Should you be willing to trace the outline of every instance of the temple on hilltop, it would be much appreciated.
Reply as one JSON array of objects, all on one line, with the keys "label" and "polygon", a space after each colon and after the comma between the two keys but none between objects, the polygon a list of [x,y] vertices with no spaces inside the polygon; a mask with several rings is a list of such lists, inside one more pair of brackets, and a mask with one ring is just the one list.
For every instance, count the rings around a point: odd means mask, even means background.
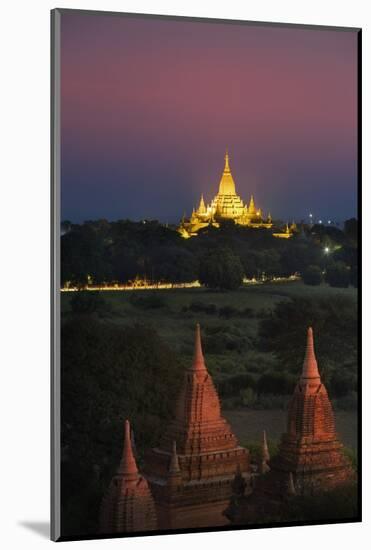
[{"label": "temple on hilltop", "polygon": [[252,194],[249,204],[245,204],[238,194],[237,196],[235,183],[230,169],[228,152],[225,153],[225,165],[219,185],[219,191],[210,203],[206,205],[202,194],[197,211],[194,208],[191,216],[187,221],[184,216],[177,231],[185,238],[196,235],[199,230],[208,226],[218,227],[221,220],[232,220],[237,224],[254,228],[266,228],[270,229],[272,226],[272,219],[270,213],[264,218],[262,210],[256,207]]},{"label": "temple on hilltop", "polygon": [[132,448],[130,429],[130,425],[127,419],[125,425],[125,429],[124,448],[122,457],[119,467],[110,484],[107,492],[102,501],[100,512],[100,533],[105,534],[120,533],[138,531],[148,531],[157,529],[157,521],[154,501],[147,482],[140,474],[137,467]]},{"label": "temple on hilltop", "polygon": [[234,496],[226,512],[227,517],[234,523],[244,523],[255,520],[265,514],[280,514],[291,498],[296,495],[314,495],[354,480],[355,474],[348,460],[343,453],[343,447],[336,434],[333,410],[326,389],[321,380],[315,355],[312,329],[308,328],[307,344],[302,373],[294,391],[289,407],[286,433],[282,436],[278,454],[270,460],[268,451],[266,451],[264,462],[267,467],[261,469],[261,475],[256,480],[252,494]]},{"label": "temple on hilltop", "polygon": [[240,446],[228,423],[222,416],[218,395],[205,364],[201,344],[200,328],[197,324],[196,331],[193,365],[186,371],[182,389],[178,398],[173,420],[165,430],[158,447],[151,450],[146,457],[145,475],[150,485],[155,500],[159,529],[195,528],[224,525],[229,522],[223,513],[233,492],[232,484],[236,473],[248,484],[250,475],[249,454],[247,450]]}]

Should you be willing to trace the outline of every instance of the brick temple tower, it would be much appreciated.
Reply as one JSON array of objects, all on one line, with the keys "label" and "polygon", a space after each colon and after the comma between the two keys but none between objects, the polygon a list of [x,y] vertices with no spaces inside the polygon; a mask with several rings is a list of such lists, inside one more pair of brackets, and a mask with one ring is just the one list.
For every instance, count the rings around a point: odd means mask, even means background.
[{"label": "brick temple tower", "polygon": [[355,474],[348,460],[341,451],[343,447],[336,435],[333,410],[325,387],[321,381],[314,350],[313,335],[312,329],[308,328],[307,343],[302,373],[294,391],[288,410],[287,432],[282,436],[278,454],[269,461],[269,471],[259,477],[253,492],[250,497],[241,498],[237,506],[235,502],[228,508],[228,517],[235,523],[244,522],[256,513],[281,509],[282,504],[295,495],[311,495],[334,488],[355,479]]},{"label": "brick temple tower", "polygon": [[128,419],[125,422],[125,434],[123,455],[119,467],[110,484],[107,492],[103,499],[100,512],[100,532],[107,534],[137,531],[147,531],[157,529],[157,524],[155,507],[152,495],[147,482],[144,478],[138,471],[135,459],[133,454],[130,433],[130,425]]},{"label": "brick temple tower", "polygon": [[155,498],[159,529],[205,527],[224,525],[229,522],[223,514],[232,494],[232,483],[237,470],[244,478],[249,479],[249,458],[248,451],[240,446],[228,423],[221,414],[220,402],[212,380],[206,368],[201,345],[200,328],[198,324],[196,328],[194,358],[192,366],[186,371],[184,382],[177,403],[173,419],[165,431],[158,447],[151,450],[146,458],[146,475]]},{"label": "brick temple tower", "polygon": [[283,435],[278,455],[270,461],[270,467],[277,473],[292,474],[296,492],[300,494],[312,494],[324,489],[329,489],[346,481],[354,475],[349,463],[342,451],[343,447],[337,437],[333,410],[325,386],[322,384],[315,355],[312,328],[308,328],[307,343],[302,373],[294,391],[288,410],[287,432]]}]

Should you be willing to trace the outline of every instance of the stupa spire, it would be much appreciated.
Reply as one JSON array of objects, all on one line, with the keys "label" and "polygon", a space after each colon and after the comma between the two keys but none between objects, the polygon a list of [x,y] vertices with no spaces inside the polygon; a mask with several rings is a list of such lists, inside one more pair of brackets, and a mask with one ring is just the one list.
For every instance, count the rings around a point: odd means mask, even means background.
[{"label": "stupa spire", "polygon": [[266,431],[264,429],[263,431],[263,432],[261,451],[260,473],[263,474],[267,473],[270,469],[268,462],[270,460],[270,456],[267,441],[266,435]]},{"label": "stupa spire", "polygon": [[200,203],[199,202],[198,213],[201,214],[205,214],[206,210],[206,208],[204,200],[203,194],[201,194]]},{"label": "stupa spire", "polygon": [[309,326],[307,334],[307,341],[306,350],[301,378],[302,379],[315,379],[320,380],[320,376],[319,374],[317,362],[314,349],[313,334],[313,330]]},{"label": "stupa spire", "polygon": [[100,532],[106,534],[127,532],[152,530],[157,528],[157,523],[155,505],[150,489],[146,480],[138,471],[132,448],[130,425],[129,421],[125,420],[125,426],[124,447],[121,461],[118,469],[113,477],[109,486],[102,500],[100,511]]},{"label": "stupa spire", "polygon": [[194,350],[194,354],[193,363],[191,369],[193,371],[203,371],[207,372],[202,349],[200,326],[198,322],[196,325],[195,337]]},{"label": "stupa spire", "polygon": [[251,215],[251,213],[255,214],[255,205],[253,195],[251,195],[249,205],[248,210]]},{"label": "stupa spire", "polygon": [[176,446],[176,441],[174,440],[173,442],[172,451],[169,468],[169,473],[172,474],[176,474],[180,472],[180,468],[179,463]]},{"label": "stupa spire", "polygon": [[287,495],[290,496],[295,496],[296,494],[296,490],[294,482],[293,473],[290,471],[288,475],[287,484]]},{"label": "stupa spire", "polygon": [[[229,162],[229,155],[227,149],[225,156],[225,164],[219,186],[219,192],[216,198],[224,195],[231,196],[236,196],[235,184],[232,176],[230,167]],[[218,203],[215,206],[217,213],[218,207]]]},{"label": "stupa spire", "polygon": [[266,431],[264,430],[263,430],[262,449],[262,458],[264,462],[268,462],[270,460],[270,456],[268,447],[266,435]]},{"label": "stupa spire", "polygon": [[138,477],[138,471],[132,448],[132,445],[130,431],[130,424],[128,420],[125,421],[125,426],[124,447],[123,454],[118,472],[123,475],[126,480],[136,480]]},{"label": "stupa spire", "polygon": [[226,148],[225,159],[225,163],[224,172],[230,172],[229,159],[228,148]]}]

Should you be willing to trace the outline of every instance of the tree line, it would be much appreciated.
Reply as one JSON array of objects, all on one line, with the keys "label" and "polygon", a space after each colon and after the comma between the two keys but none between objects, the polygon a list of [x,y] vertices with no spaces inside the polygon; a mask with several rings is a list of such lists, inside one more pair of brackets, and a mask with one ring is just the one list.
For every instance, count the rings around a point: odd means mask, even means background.
[{"label": "tree line", "polygon": [[61,240],[61,285],[84,286],[91,283],[98,284],[117,282],[123,284],[138,278],[153,282],[184,283],[198,280],[209,288],[231,289],[238,288],[244,278],[259,278],[286,277],[298,272],[306,284],[317,285],[324,280],[333,286],[345,287],[350,284],[357,286],[358,275],[357,266],[357,241],[358,227],[357,220],[351,219],[345,222],[343,230],[330,226],[317,225],[311,226],[301,225],[291,239],[276,239],[269,230],[243,227],[227,221],[221,224],[219,228],[209,227],[200,231],[197,237],[183,239],[174,227],[167,227],[156,221],[135,222],[127,220],[112,222],[106,220],[88,221],[82,224],[62,223],[63,233]]}]

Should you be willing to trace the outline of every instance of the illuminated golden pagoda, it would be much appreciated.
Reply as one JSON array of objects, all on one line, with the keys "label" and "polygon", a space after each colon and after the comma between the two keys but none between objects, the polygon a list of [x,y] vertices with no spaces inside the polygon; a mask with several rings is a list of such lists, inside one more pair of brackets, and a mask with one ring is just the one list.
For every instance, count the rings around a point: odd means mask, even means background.
[{"label": "illuminated golden pagoda", "polygon": [[191,217],[187,220],[183,217],[178,230],[181,235],[186,238],[196,235],[199,230],[210,225],[218,227],[221,221],[226,220],[233,220],[236,224],[256,228],[266,228],[270,229],[272,226],[272,220],[269,213],[268,219],[264,220],[262,210],[256,207],[252,194],[248,205],[244,203],[240,196],[236,192],[236,186],[230,168],[228,151],[226,151],[225,158],[225,166],[220,180],[218,193],[212,200],[210,204],[205,204],[203,195],[201,195],[199,206],[197,210],[193,209]]}]

